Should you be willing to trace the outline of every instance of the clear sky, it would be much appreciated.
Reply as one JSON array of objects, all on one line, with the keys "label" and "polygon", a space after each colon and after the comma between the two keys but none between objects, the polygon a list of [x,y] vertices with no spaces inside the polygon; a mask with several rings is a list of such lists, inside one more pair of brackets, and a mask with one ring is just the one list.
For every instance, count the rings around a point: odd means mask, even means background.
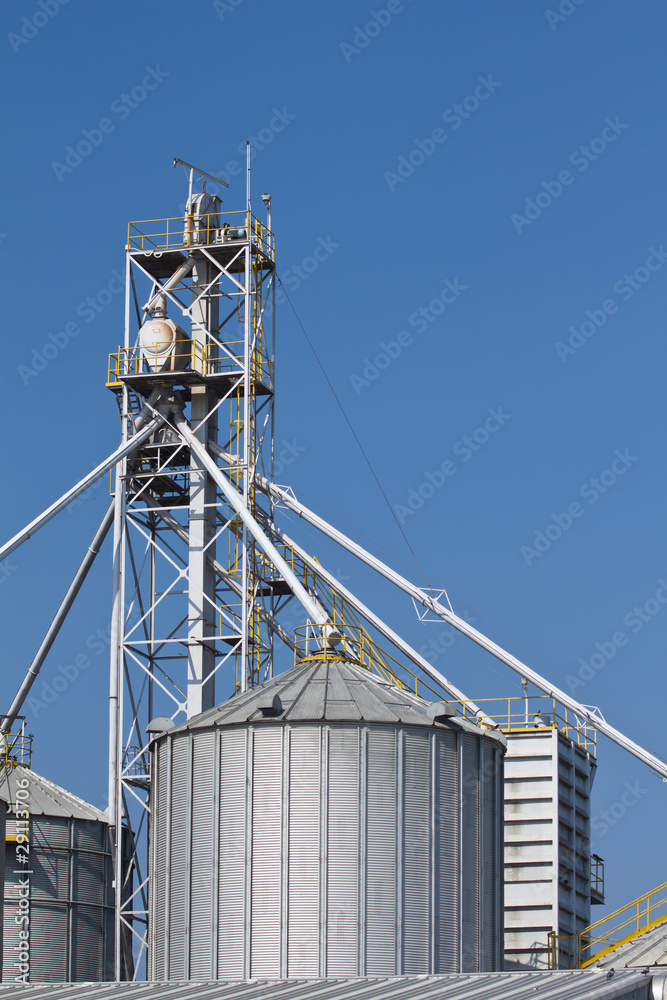
[{"label": "clear sky", "polygon": [[[253,199],[271,191],[279,272],[393,508],[386,505],[288,306],[279,309],[277,443],[285,457],[279,478],[418,583],[424,580],[397,525],[399,520],[429,582],[449,590],[456,609],[585,703],[599,706],[608,720],[664,756],[667,568],[664,517],[664,319],[667,255],[664,183],[665,4],[648,0],[490,2],[298,0],[68,0],[18,0],[0,6],[4,203],[0,242],[3,278],[4,446],[3,536],[8,537],[112,450],[120,437],[114,398],[104,387],[107,356],[122,338],[122,274],[127,220],[177,215],[186,197],[183,176],[170,165],[175,155],[230,179],[224,207],[244,207],[240,149],[253,140]],[[111,565],[105,550],[51,656],[37,695],[82,653],[90,664],[45,707],[28,711],[38,770],[104,809]],[[3,638],[2,697],[8,703],[106,506],[106,483],[20,549],[0,571]],[[601,739],[595,792],[593,849],[606,859],[608,899],[616,907],[666,879],[662,847],[667,787],[640,763]],[[301,527],[290,523],[293,533],[418,648],[427,647],[438,668],[474,698],[521,694],[518,678],[436,624],[419,622],[409,601]]]}]

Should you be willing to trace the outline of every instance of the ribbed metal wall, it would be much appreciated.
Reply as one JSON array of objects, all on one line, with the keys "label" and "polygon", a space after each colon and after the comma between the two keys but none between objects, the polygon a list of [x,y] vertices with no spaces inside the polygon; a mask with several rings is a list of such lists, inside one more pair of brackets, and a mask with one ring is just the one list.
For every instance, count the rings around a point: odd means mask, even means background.
[{"label": "ribbed metal wall", "polygon": [[[114,951],[112,874],[108,827],[104,822],[38,815],[30,818],[29,908],[30,982],[99,981],[113,979],[113,955]],[[20,872],[27,867],[16,863],[17,844],[9,841],[3,866],[5,874],[4,909],[3,981],[13,981],[17,971],[13,968],[20,927],[14,920],[18,908]]]},{"label": "ribbed metal wall", "polygon": [[286,723],[275,722],[165,733],[153,744],[149,978],[154,980],[385,976],[488,970],[502,969],[502,749],[492,739],[451,728],[359,723]]},{"label": "ribbed metal wall", "polygon": [[[5,872],[6,850],[6,828],[7,806],[4,800],[0,799],[0,891],[1,893],[0,898],[4,898],[4,884]],[[4,907],[0,907],[0,978],[2,975],[3,959],[4,957],[2,943],[4,939]]]}]

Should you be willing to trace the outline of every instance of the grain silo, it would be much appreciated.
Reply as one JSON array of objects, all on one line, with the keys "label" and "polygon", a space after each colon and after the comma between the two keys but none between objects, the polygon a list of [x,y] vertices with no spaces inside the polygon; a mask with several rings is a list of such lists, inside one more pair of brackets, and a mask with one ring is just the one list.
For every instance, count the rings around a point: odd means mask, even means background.
[{"label": "grain silo", "polygon": [[[3,894],[0,898],[4,898],[5,859],[6,855],[6,826],[7,804],[3,799],[0,799],[0,890]],[[4,930],[3,911],[3,907],[0,907],[0,945],[2,944]],[[3,950],[0,946],[0,978],[2,976]]]},{"label": "grain silo", "polygon": [[17,974],[14,964],[21,943],[20,930],[29,930],[29,950],[26,954],[26,982],[71,982],[113,979],[114,932],[113,881],[108,821],[104,813],[25,766],[7,763],[0,770],[0,795],[8,800],[11,816],[7,819],[4,906],[4,944],[3,981],[14,981]]},{"label": "grain silo", "polygon": [[348,660],[309,659],[259,687],[174,727],[165,719],[152,723],[152,816],[149,980],[388,976],[502,969],[502,821],[504,737],[473,725],[442,703],[430,704]]}]

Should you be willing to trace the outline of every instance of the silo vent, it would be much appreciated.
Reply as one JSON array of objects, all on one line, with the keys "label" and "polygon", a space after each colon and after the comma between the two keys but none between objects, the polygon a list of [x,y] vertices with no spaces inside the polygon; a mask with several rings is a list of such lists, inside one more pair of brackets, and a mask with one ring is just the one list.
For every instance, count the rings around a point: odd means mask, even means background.
[{"label": "silo vent", "polygon": [[264,717],[276,717],[282,714],[283,710],[283,706],[280,697],[277,695],[260,700],[258,707]]},{"label": "silo vent", "polygon": [[165,716],[160,716],[151,720],[146,727],[146,731],[149,735],[150,733],[159,734],[166,732],[175,727],[175,724],[173,720]]},{"label": "silo vent", "polygon": [[434,722],[442,722],[457,715],[457,712],[455,706],[443,701],[430,704],[427,710],[427,716]]}]

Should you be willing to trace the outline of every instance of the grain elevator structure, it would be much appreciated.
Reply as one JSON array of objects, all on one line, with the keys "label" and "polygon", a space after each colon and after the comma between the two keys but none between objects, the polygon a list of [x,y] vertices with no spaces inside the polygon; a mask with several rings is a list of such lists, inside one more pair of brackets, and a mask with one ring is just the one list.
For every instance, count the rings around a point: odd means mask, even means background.
[{"label": "grain elevator structure", "polygon": [[[188,182],[185,212],[176,217],[130,223],[127,229],[125,319],[122,341],[110,355],[106,382],[120,414],[121,442],[114,452],[0,549],[4,559],[104,475],[113,474],[110,506],[0,727],[0,739],[10,746],[20,709],[108,531],[111,535],[112,589],[109,689],[108,808],[103,813],[9,759],[0,770],[0,795],[15,805],[18,776],[30,786],[29,837],[34,859],[48,858],[55,875],[32,884],[36,973],[45,981],[128,980],[214,982],[401,979],[495,974],[552,968],[561,938],[581,936],[590,922],[590,904],[602,900],[599,879],[591,890],[590,791],[595,768],[594,735],[600,731],[665,777],[667,765],[457,616],[446,591],[418,587],[303,504],[289,487],[275,483],[274,415],[277,269],[270,194],[262,194],[262,219],[252,207],[248,148],[245,199],[232,211],[214,191],[227,186],[215,176],[177,158]],[[410,598],[423,622],[442,621],[532,684],[539,693],[514,705],[471,700],[292,535],[285,510]],[[39,943],[40,919],[57,944]],[[5,957],[21,941],[5,931]]]}]

